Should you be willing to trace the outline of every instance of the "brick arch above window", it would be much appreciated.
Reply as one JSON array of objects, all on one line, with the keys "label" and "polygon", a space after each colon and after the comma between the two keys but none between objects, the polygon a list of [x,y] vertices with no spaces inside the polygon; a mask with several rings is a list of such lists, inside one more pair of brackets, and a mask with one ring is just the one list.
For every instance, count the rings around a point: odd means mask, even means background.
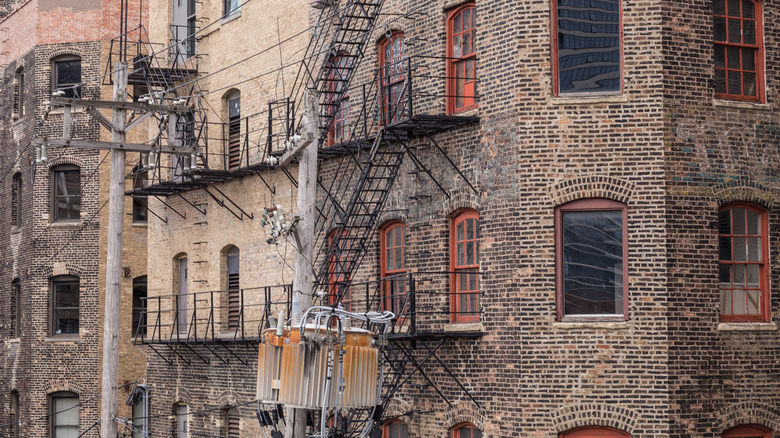
[{"label": "brick arch above window", "polygon": [[450,197],[443,200],[442,210],[449,213],[450,218],[458,215],[461,211],[469,209],[477,211],[481,211],[481,204],[480,199],[477,194],[469,188],[464,188],[458,189],[450,191]]},{"label": "brick arch above window", "polygon": [[630,434],[621,430],[609,427],[599,426],[586,426],[562,432],[558,435],[562,438],[629,438]]},{"label": "brick arch above window", "polygon": [[[376,26],[376,29],[372,32],[371,36],[371,40],[374,41],[377,46],[381,45],[387,38],[388,35],[399,33],[406,33],[406,26],[401,23],[395,22],[397,23],[393,23],[392,27],[388,26]],[[377,63],[378,66],[378,60]]]},{"label": "brick arch above window", "polygon": [[753,401],[743,401],[731,404],[720,411],[714,418],[718,418],[722,419],[722,430],[727,431],[741,425],[759,425],[775,431],[780,431],[780,408]]},{"label": "brick arch above window", "polygon": [[485,411],[479,408],[471,402],[461,401],[449,407],[445,414],[445,425],[449,431],[460,424],[468,423],[472,424],[483,432],[483,438],[490,437],[486,430],[487,422],[487,416]]},{"label": "brick arch above window", "polygon": [[45,394],[50,395],[59,392],[69,392],[78,395],[85,394],[85,390],[82,386],[77,383],[66,380],[53,380],[46,386],[44,390]]},{"label": "brick arch above window", "polygon": [[174,405],[178,404],[191,405],[193,398],[191,394],[187,388],[177,387],[174,394],[173,399],[173,403]]},{"label": "brick arch above window", "polygon": [[72,263],[65,263],[59,262],[49,266],[43,267],[43,273],[46,278],[50,278],[63,275],[67,275],[75,277],[81,278],[84,272],[82,268]]},{"label": "brick arch above window", "polygon": [[635,187],[633,183],[621,178],[604,175],[587,175],[569,178],[557,182],[548,187],[549,195],[555,207],[574,200],[590,198],[604,198],[628,204]]},{"label": "brick arch above window", "polygon": [[774,191],[755,183],[739,180],[739,181],[721,184],[712,188],[713,195],[720,206],[730,203],[740,201],[753,203],[761,206],[767,209],[772,209],[776,201],[780,196]]},{"label": "brick arch above window", "polygon": [[594,426],[608,427],[632,434],[635,429],[639,414],[634,410],[614,404],[598,403],[574,403],[562,407],[552,413],[551,422],[557,433],[560,433],[581,427]]},{"label": "brick arch above window", "polygon": [[53,161],[48,161],[48,169],[50,170],[58,166],[68,164],[77,166],[81,168],[85,166],[82,161],[76,158],[72,157],[64,157]]},{"label": "brick arch above window", "polygon": [[217,399],[217,405],[222,409],[227,409],[235,407],[240,404],[240,400],[237,394],[229,389],[222,392]]}]

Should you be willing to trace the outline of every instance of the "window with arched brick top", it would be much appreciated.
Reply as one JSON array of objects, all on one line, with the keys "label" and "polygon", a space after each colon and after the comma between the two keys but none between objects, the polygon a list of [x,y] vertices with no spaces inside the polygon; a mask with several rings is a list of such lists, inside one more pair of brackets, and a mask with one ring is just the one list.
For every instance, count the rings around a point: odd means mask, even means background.
[{"label": "window with arched brick top", "polygon": [[474,3],[469,3],[452,10],[449,14],[447,25],[447,78],[447,105],[448,113],[452,114],[468,110],[477,107],[476,76],[476,62],[477,54],[475,46],[476,22],[475,13],[476,9]]},{"label": "window with arched brick top", "polygon": [[720,296],[720,321],[769,321],[769,267],[767,261],[769,256],[768,233],[768,216],[766,210],[753,204],[745,203],[732,203],[721,207],[718,218],[719,230],[719,274]]},{"label": "window with arched brick top", "polygon": [[573,201],[557,207],[555,211],[557,301],[557,319],[614,320],[628,319],[628,260],[627,207],[624,203],[602,198],[593,198]]},{"label": "window with arched brick top", "polygon": [[451,300],[452,322],[478,322],[480,312],[479,259],[479,214],[473,210],[464,210],[452,219],[451,228],[450,256],[452,277],[451,284]]},{"label": "window with arched brick top", "polygon": [[409,432],[408,425],[404,421],[400,420],[395,420],[384,424],[382,427],[382,438],[409,438]]},{"label": "window with arched brick top", "polygon": [[471,423],[464,423],[454,427],[451,431],[450,438],[482,438],[482,431]]},{"label": "window with arched brick top", "polygon": [[383,124],[390,124],[406,118],[408,111],[406,107],[405,93],[407,70],[406,52],[403,32],[393,32],[390,37],[384,39],[380,45],[379,55],[380,65],[380,70],[382,117]]},{"label": "window with arched brick top", "polygon": [[80,220],[81,204],[81,197],[82,193],[80,167],[70,164],[62,164],[51,169],[52,183],[52,222],[75,222]]},{"label": "window with arched brick top", "polygon": [[560,438],[630,438],[630,434],[621,430],[609,427],[599,426],[588,426],[569,430],[560,434]]},{"label": "window with arched brick top", "polygon": [[[326,107],[327,111],[333,114],[333,119],[328,132],[328,144],[331,145],[339,144],[349,139],[349,95],[346,85],[348,77],[348,61],[350,57],[349,53],[341,51],[338,55],[334,56],[329,60],[328,67]],[[344,93],[340,101],[339,94]]]},{"label": "window with arched brick top", "polygon": [[722,433],[722,438],[771,438],[772,431],[769,429],[759,425],[740,425],[727,430]]}]

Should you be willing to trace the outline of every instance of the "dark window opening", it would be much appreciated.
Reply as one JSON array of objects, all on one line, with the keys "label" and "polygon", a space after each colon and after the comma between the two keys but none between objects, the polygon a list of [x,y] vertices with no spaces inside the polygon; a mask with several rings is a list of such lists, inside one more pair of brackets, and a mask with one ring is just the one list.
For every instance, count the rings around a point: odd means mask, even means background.
[{"label": "dark window opening", "polygon": [[132,323],[133,333],[136,335],[146,335],[147,331],[146,313],[144,307],[147,296],[147,276],[143,276],[133,279],[133,285],[132,312]]},{"label": "dark window opening", "polygon": [[11,324],[12,325],[11,330],[15,338],[19,338],[21,334],[21,295],[21,285],[19,280],[15,280],[12,284],[13,293],[11,299],[11,313],[12,317]]},{"label": "dark window opening", "polygon": [[11,194],[11,225],[16,227],[21,226],[22,210],[22,200],[21,196],[22,192],[22,181],[21,174],[16,173],[12,179]]},{"label": "dark window opening", "polygon": [[238,247],[231,247],[226,256],[227,271],[226,282],[227,280],[228,298],[227,308],[228,316],[228,328],[232,330],[238,328],[241,316],[241,300],[239,270],[239,261],[240,253]]},{"label": "dark window opening", "polygon": [[60,276],[52,280],[52,334],[56,335],[63,334],[79,334],[79,325],[80,287],[78,278],[67,276]]},{"label": "dark window opening", "polygon": [[64,97],[71,98],[81,98],[81,78],[82,74],[81,59],[75,56],[63,56],[54,60],[54,89],[64,91]]},{"label": "dark window opening", "polygon": [[241,156],[240,109],[240,95],[228,99],[228,167],[232,169],[240,167],[241,161]]},{"label": "dark window opening", "polygon": [[80,170],[78,166],[70,165],[62,165],[53,169],[52,173],[53,179],[53,203],[52,222],[65,221],[80,221],[81,197]]},{"label": "dark window opening", "polygon": [[14,85],[13,100],[13,117],[20,118],[24,116],[25,84],[25,77],[23,69],[19,69],[16,74],[15,79]]},{"label": "dark window opening", "polygon": [[622,40],[621,7],[620,0],[556,0],[554,4],[555,32],[554,37],[556,88],[556,94],[596,92],[622,92]]},{"label": "dark window opening", "polygon": [[240,0],[224,0],[224,11],[223,15],[227,16],[240,11]]}]

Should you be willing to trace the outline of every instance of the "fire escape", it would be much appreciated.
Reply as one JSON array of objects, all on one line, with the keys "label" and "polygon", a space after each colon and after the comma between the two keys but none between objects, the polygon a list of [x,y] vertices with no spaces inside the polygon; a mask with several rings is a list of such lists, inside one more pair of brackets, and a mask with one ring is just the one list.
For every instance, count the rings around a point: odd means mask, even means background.
[{"label": "fire escape", "polygon": [[[261,173],[278,168],[295,184],[295,179],[285,167],[276,167],[274,159],[286,152],[285,144],[300,128],[304,90],[314,87],[320,96],[319,158],[335,169],[318,179],[318,218],[314,229],[319,250],[314,261],[315,289],[321,291],[323,305],[347,304],[357,311],[392,309],[398,317],[382,351],[384,368],[381,405],[377,410],[353,409],[345,415],[347,427],[342,436],[358,436],[376,420],[380,420],[395,392],[418,372],[449,405],[453,405],[424,368],[435,361],[474,404],[480,404],[437,355],[450,338],[479,337],[479,332],[452,334],[427,326],[431,313],[450,318],[450,309],[424,297],[436,295],[428,274],[412,272],[406,276],[358,282],[352,281],[376,236],[378,221],[407,155],[417,172],[427,176],[446,198],[451,195],[445,183],[439,182],[416,147],[425,142],[431,153],[476,192],[472,184],[436,140],[436,133],[478,122],[478,117],[443,114],[447,76],[435,75],[432,65],[445,62],[446,58],[405,53],[372,72],[360,63],[366,56],[384,1],[347,0],[342,7],[324,6],[289,97],[269,103],[267,113],[241,118],[240,157],[237,161],[225,159],[232,139],[222,134],[222,152],[209,148],[208,122],[199,101],[195,70],[186,62],[173,62],[170,67],[160,67],[160,60],[139,44],[130,83],[146,86],[152,99],[182,99],[193,108],[192,116],[176,123],[176,141],[199,146],[201,153],[172,164],[166,176],[158,157],[141,158],[135,173],[153,172],[152,176],[126,194],[161,197],[180,196],[188,190],[201,189],[241,220],[253,217],[227,198],[214,184],[255,174],[269,187]],[[229,341],[257,342],[261,331],[270,325],[269,318],[283,308],[289,316],[291,295],[288,287],[241,290],[241,317],[227,328],[233,339],[219,335],[225,309],[217,303],[224,302],[213,292],[191,303],[206,302],[208,307],[199,311],[193,307],[165,309],[166,296],[146,299],[143,322],[137,329],[135,341],[150,345],[165,345],[181,359],[189,360],[171,345],[202,344],[223,362],[228,363],[209,343]],[[397,294],[387,297],[387,282],[403,285]],[[210,364],[210,358],[187,346],[196,357]],[[439,273],[441,283],[447,284],[452,273]],[[360,102],[355,108],[345,106],[349,99]],[[250,304],[247,296],[265,297]],[[165,132],[165,120],[160,119],[160,133]],[[355,82],[359,71],[364,72],[362,82]],[[255,132],[258,139],[253,145],[250,135]]]}]

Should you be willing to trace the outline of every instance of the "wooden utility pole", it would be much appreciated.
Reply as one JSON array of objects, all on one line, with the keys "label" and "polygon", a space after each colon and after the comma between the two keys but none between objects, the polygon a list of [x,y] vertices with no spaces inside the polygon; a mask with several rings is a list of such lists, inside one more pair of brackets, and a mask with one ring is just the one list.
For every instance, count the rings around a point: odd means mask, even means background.
[{"label": "wooden utility pole", "polygon": [[[119,342],[119,333],[121,313],[121,292],[124,207],[125,151],[149,152],[154,151],[177,154],[195,154],[198,148],[179,146],[175,140],[166,146],[156,146],[140,143],[126,143],[126,132],[155,113],[166,113],[174,123],[174,128],[169,131],[169,136],[176,136],[175,121],[178,114],[186,113],[191,110],[185,105],[169,105],[126,102],[128,79],[128,64],[124,62],[115,62],[113,100],[107,101],[54,97],[51,101],[53,107],[60,106],[64,108],[63,139],[50,139],[46,137],[37,137],[31,142],[36,145],[50,145],[92,149],[109,149],[111,156],[109,202],[108,244],[107,251],[104,320],[103,357],[101,403],[101,438],[117,438],[117,405]],[[71,114],[76,107],[86,108],[102,125],[111,131],[111,142],[71,139]],[[128,125],[126,116],[129,109],[142,114]],[[113,115],[110,121],[95,109],[111,109]]]},{"label": "wooden utility pole", "polygon": [[[111,156],[109,194],[109,220],[108,225],[105,293],[102,384],[101,399],[101,435],[105,438],[113,438],[117,436],[117,424],[115,418],[117,414],[118,356],[121,309],[121,279],[123,238],[125,151],[114,147],[110,152]],[[128,71],[128,63],[116,62],[114,71],[113,98],[114,102],[125,102],[127,93]],[[111,133],[111,142],[124,143],[126,138],[126,110],[122,108],[114,108],[112,120],[114,127]]]},{"label": "wooden utility pole", "polygon": [[[318,152],[317,131],[317,118],[318,96],[316,90],[308,89],[304,97],[304,114],[302,126],[304,140],[300,148],[294,149],[285,154],[280,161],[281,166],[286,164],[296,152],[300,151],[300,158],[298,170],[298,184],[297,207],[300,219],[297,224],[298,242],[298,250],[295,254],[294,265],[293,293],[299,304],[302,313],[311,307],[312,301],[314,274],[312,265],[314,250],[314,226],[316,219],[316,196],[318,164],[317,160]],[[288,408],[285,438],[304,438],[306,434],[306,411],[302,409]]]}]

